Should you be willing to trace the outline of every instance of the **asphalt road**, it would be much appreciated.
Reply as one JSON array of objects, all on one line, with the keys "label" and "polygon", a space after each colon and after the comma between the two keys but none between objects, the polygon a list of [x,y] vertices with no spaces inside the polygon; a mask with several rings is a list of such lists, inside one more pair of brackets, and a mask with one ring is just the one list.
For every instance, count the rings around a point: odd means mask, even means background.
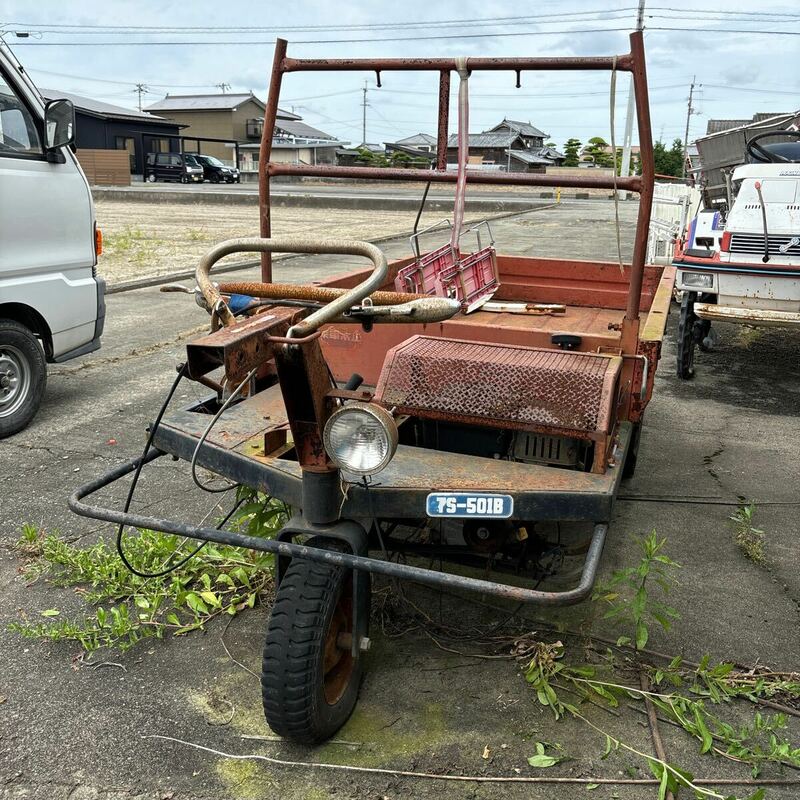
[{"label": "asphalt road", "polygon": [[[108,529],[68,513],[65,500],[72,488],[140,451],[145,431],[173,378],[186,338],[207,325],[207,316],[186,297],[144,289],[110,296],[103,350],[79,361],[52,367],[43,409],[28,430],[0,444],[0,765],[0,797],[4,800],[180,800],[368,798],[586,798],[586,787],[448,783],[222,760],[211,754],[147,736],[160,733],[232,753],[257,753],[280,758],[463,774],[535,775],[525,762],[536,740],[559,743],[572,760],[552,772],[571,776],[648,777],[646,765],[622,753],[602,762],[603,740],[575,721],[556,722],[537,702],[511,661],[473,658],[442,651],[419,629],[393,639],[375,630],[359,707],[339,737],[361,743],[355,747],[332,743],[311,750],[247,737],[270,735],[261,717],[258,680],[228,658],[221,641],[222,625],[172,641],[148,643],[125,654],[101,654],[102,669],[79,665],[75,646],[26,641],[5,629],[8,622],[54,607],[78,615],[83,604],[76,594],[41,580],[28,587],[18,573],[20,559],[11,546],[26,521],[69,537],[107,535]],[[669,601],[683,616],[669,634],[654,630],[652,648],[696,660],[703,654],[792,671],[800,667],[799,475],[800,403],[797,335],[772,330],[748,335],[726,326],[716,354],[698,354],[696,380],[681,384],[674,375],[673,314],[653,399],[645,421],[638,471],[617,504],[602,564],[602,578],[638,559],[632,538],[654,529],[668,540],[667,553],[681,563],[680,584]],[[611,204],[592,203],[509,219],[495,226],[501,251],[614,256]],[[214,502],[192,490],[185,465],[167,462],[154,467],[141,484],[140,505],[149,511],[197,521]],[[729,762],[698,756],[696,744],[666,726],[663,734],[670,761],[703,776],[748,777],[750,771]],[[224,641],[236,660],[257,673],[267,610],[259,608],[234,619]],[[736,547],[728,519],[741,495],[756,502],[756,524],[765,530],[766,564],[753,564]],[[461,625],[491,623],[498,615],[409,587],[408,592],[436,618]],[[591,603],[557,612],[530,610],[527,616],[612,636],[619,634]],[[652,750],[641,716],[632,712],[614,716],[595,709],[593,719],[642,749]],[[352,266],[340,260],[303,258],[281,263],[277,279],[303,281]],[[656,796],[653,787],[600,787],[591,796],[629,800]],[[223,701],[234,709],[230,724],[219,726],[208,706]],[[624,249],[630,248],[633,207],[623,209]],[[797,787],[770,789],[769,798],[797,798]],[[176,402],[190,402],[196,393],[187,383]],[[122,489],[106,492],[105,502],[121,504]],[[795,743],[800,736],[794,719],[790,720]],[[472,652],[469,641],[452,648]],[[527,630],[541,630],[541,623],[530,621]],[[385,245],[390,254],[405,243]]]}]

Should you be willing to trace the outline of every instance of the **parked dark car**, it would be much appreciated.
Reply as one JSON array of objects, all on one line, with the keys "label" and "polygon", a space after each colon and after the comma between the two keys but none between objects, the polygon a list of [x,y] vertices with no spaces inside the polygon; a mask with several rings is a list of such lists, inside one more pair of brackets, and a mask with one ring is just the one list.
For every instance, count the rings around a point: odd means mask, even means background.
[{"label": "parked dark car", "polygon": [[196,154],[193,158],[202,166],[204,173],[204,179],[213,183],[225,182],[228,183],[240,183],[240,174],[238,169],[228,166],[218,159],[212,156]]},{"label": "parked dark car", "polygon": [[203,183],[203,167],[195,160],[195,156],[190,154],[174,153],[148,153],[146,158],[145,179],[150,182],[163,181],[175,181],[183,183]]}]

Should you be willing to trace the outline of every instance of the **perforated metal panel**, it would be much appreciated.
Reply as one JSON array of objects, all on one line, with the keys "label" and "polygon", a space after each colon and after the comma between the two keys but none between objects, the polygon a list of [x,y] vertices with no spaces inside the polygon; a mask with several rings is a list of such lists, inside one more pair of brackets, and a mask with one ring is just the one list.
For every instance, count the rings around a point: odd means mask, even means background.
[{"label": "perforated metal panel", "polygon": [[442,419],[473,421],[492,426],[580,432],[586,434],[608,432],[616,379],[621,365],[620,357],[527,347],[499,345],[417,336],[389,351],[376,392],[376,399],[405,413]]}]

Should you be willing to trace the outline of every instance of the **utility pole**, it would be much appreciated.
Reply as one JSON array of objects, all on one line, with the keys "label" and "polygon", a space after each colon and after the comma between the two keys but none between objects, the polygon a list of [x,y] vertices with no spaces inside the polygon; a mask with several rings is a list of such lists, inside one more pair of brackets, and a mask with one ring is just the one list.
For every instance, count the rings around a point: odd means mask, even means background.
[{"label": "utility pole", "polygon": [[138,107],[139,111],[142,111],[142,95],[149,92],[148,88],[145,84],[137,83],[134,91],[138,93]]},{"label": "utility pole", "polygon": [[366,145],[366,111],[368,103],[367,100],[367,95],[368,89],[367,84],[367,80],[364,81],[362,108],[362,145]]},{"label": "utility pole", "polygon": [[693,107],[693,95],[695,87],[696,76],[693,76],[688,99],[685,132],[683,146],[683,154],[681,176],[684,180],[686,176],[686,165],[690,122],[692,114],[697,113]]},{"label": "utility pole", "polygon": [[227,89],[231,89],[231,85],[225,82],[224,82],[213,85],[215,86],[215,87],[220,89],[222,94],[225,94]]},{"label": "utility pole", "polygon": [[[625,130],[623,141],[623,146],[622,159],[620,167],[620,176],[625,177],[629,176],[631,172],[631,162],[632,130],[634,110],[634,94],[633,75],[630,80],[627,108]],[[636,26],[636,30],[640,32],[643,28],[643,21],[645,10],[645,0],[639,0]],[[616,170],[616,153],[612,153],[614,167]],[[623,192],[623,199],[627,199],[627,192]]]}]

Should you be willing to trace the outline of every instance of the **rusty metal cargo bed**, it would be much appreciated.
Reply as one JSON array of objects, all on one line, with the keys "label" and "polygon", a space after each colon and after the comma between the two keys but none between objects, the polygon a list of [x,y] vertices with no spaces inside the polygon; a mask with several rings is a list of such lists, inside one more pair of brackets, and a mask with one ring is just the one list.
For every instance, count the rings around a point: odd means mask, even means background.
[{"label": "rusty metal cargo bed", "polygon": [[[351,484],[342,508],[342,517],[367,517],[373,515],[402,519],[420,519],[425,517],[425,498],[429,492],[439,490],[509,493],[514,499],[515,517],[522,519],[608,521],[631,436],[630,422],[620,426],[614,465],[601,474],[452,453],[401,445],[387,468],[375,476],[369,488],[370,498],[359,484]],[[280,498],[293,507],[301,507],[302,471],[299,463],[286,455],[268,456],[264,454],[264,434],[285,427],[286,415],[279,387],[275,385],[228,409],[210,432],[197,457],[197,464],[216,473]],[[189,461],[211,417],[201,406],[169,413],[158,428],[153,443],[159,450]]]}]

